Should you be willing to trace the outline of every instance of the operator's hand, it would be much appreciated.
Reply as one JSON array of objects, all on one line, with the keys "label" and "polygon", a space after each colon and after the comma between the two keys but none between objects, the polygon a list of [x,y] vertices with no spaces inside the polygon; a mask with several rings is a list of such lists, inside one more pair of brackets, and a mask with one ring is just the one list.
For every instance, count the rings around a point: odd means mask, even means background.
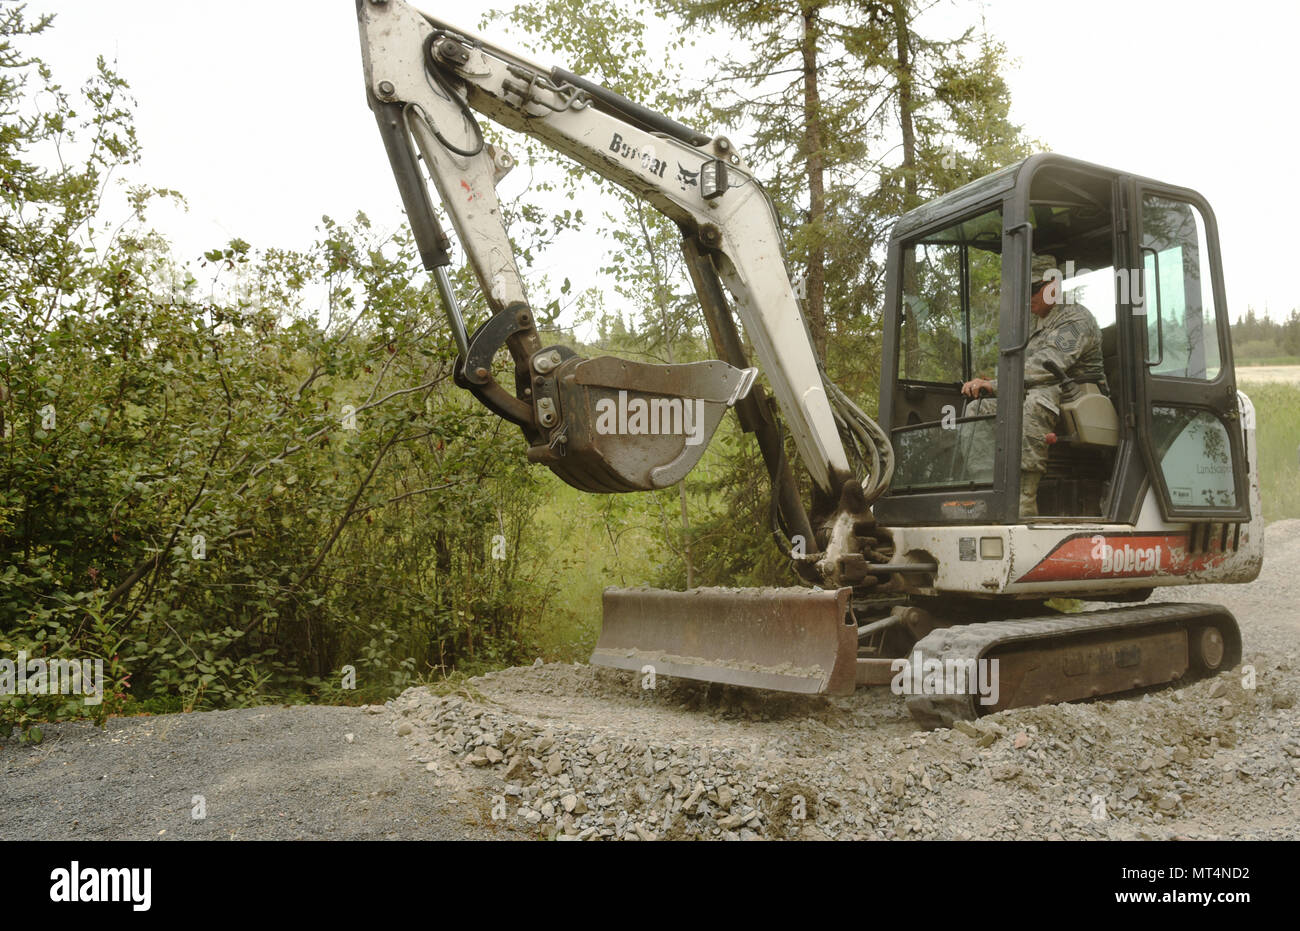
[{"label": "operator's hand", "polygon": [[962,394],[973,399],[978,399],[984,391],[991,396],[995,394],[994,386],[992,381],[981,378],[976,378],[967,382],[963,385],[961,390]]}]

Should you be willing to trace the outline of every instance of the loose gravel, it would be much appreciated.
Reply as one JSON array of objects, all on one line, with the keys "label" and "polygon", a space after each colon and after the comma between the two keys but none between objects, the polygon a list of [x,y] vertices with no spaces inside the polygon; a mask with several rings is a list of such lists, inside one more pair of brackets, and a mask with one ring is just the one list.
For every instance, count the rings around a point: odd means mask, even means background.
[{"label": "loose gravel", "polygon": [[[1243,630],[1245,665],[1211,680],[1130,699],[1013,710],[937,731],[918,731],[901,700],[885,689],[862,690],[848,698],[785,696],[659,678],[651,689],[640,676],[584,666],[552,664],[510,669],[471,680],[452,696],[412,688],[384,706],[261,708],[195,714],[111,719],[103,730],[81,722],[50,726],[38,747],[0,745],[0,839],[153,838],[527,838],[643,840],[689,838],[1294,838],[1300,835],[1300,594],[1294,581],[1300,561],[1300,520],[1270,525],[1262,577],[1250,585],[1165,589],[1159,598],[1223,603],[1235,612]],[[204,796],[203,818],[195,818],[195,795]]]},{"label": "loose gravel", "polygon": [[442,790],[404,761],[401,744],[379,709],[292,706],[110,719],[102,729],[86,722],[48,725],[43,743],[33,746],[0,745],[0,840],[458,839],[516,836],[510,826],[491,821],[488,812]]},{"label": "loose gravel", "polygon": [[408,690],[385,709],[411,760],[434,774],[441,786],[487,809],[492,820],[554,839],[768,838],[973,839],[1293,838],[1300,834],[1300,666],[1295,567],[1300,565],[1300,520],[1269,526],[1263,575],[1249,586],[1205,586],[1161,591],[1160,599],[1221,602],[1237,613],[1245,644],[1242,666],[1212,679],[1135,698],[1006,711],[949,729],[918,731],[900,700],[885,689],[862,690],[848,698],[782,696],[660,678],[650,687],[640,676],[579,665],[543,665],[510,669],[471,680],[460,694],[437,696],[424,689]]}]

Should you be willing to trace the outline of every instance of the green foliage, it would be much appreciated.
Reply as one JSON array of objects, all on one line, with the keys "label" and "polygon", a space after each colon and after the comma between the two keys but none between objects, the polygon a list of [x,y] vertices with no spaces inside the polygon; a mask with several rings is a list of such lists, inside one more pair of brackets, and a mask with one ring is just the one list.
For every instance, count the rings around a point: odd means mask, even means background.
[{"label": "green foliage", "polygon": [[[132,218],[111,226],[103,206],[112,174],[138,155],[124,83],[102,63],[77,100],[62,94],[41,63],[14,50],[46,27],[25,25],[16,7],[0,18],[0,109],[6,156],[0,163],[0,443],[0,630],[7,654],[102,660],[109,689],[94,717],[133,707],[228,707],[287,697],[375,700],[449,668],[482,669],[533,658],[523,631],[554,595],[555,575],[531,526],[544,477],[526,465],[516,434],[450,384],[454,345],[443,332],[432,293],[408,280],[419,259],[407,231],[380,241],[363,215],[344,225],[325,218],[317,243],[308,251],[258,250],[238,239],[208,252],[198,272],[177,267],[144,222],[147,205],[166,191],[129,190]],[[31,734],[31,721],[86,713],[79,697],[11,696],[0,699],[0,727]],[[355,670],[356,688],[343,689],[344,666]]]},{"label": "green foliage", "polygon": [[[785,220],[791,262],[807,284],[805,311],[830,373],[852,397],[870,400],[878,383],[879,317],[883,295],[884,246],[894,219],[923,202],[1030,153],[1027,143],[1009,117],[1009,95],[1002,73],[1007,66],[1005,48],[976,30],[973,18],[952,37],[923,31],[920,5],[907,0],[845,3],[826,0],[731,2],[724,0],[660,0],[660,6],[677,14],[701,37],[730,33],[729,53],[715,63],[715,76],[704,96],[715,103],[711,119],[753,140],[745,149]],[[929,17],[924,28],[933,31],[937,18]]]},{"label": "green foliage", "polygon": [[[1263,500],[1263,514],[1267,521],[1300,518],[1300,387],[1284,384],[1246,384],[1241,386],[1251,399],[1256,411],[1257,427],[1256,433],[1258,468]],[[1246,372],[1238,371],[1239,377],[1248,377]]]},{"label": "green foliage", "polygon": [[1246,315],[1231,326],[1234,359],[1237,365],[1249,364],[1264,365],[1289,365],[1300,364],[1300,310],[1292,310],[1285,321],[1277,322],[1268,317],[1257,317],[1253,309],[1248,309]]}]

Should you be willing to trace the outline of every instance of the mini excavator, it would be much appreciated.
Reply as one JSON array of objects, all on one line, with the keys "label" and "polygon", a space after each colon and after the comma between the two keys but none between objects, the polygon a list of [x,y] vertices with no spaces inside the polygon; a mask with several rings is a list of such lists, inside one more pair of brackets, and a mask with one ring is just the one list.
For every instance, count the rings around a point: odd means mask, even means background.
[{"label": "mini excavator", "polygon": [[[356,0],[366,89],[423,263],[431,274],[458,349],[455,383],[523,433],[529,459],[587,493],[622,493],[665,488],[691,472],[729,408],[757,442],[770,477],[772,533],[804,585],[785,588],[607,589],[593,664],[767,690],[843,695],[860,686],[893,685],[922,726],[945,726],[1002,709],[1123,694],[1214,674],[1240,663],[1242,637],[1233,615],[1219,605],[1146,601],[1158,586],[1252,581],[1261,568],[1263,539],[1253,406],[1236,387],[1216,223],[1209,204],[1193,190],[1053,154],[1034,155],[937,198],[897,219],[888,242],[879,410],[874,420],[830,380],[814,347],[785,254],[779,218],[759,179],[728,138],[701,133],[577,74],[538,63],[396,0]],[[649,203],[674,223],[717,360],[663,365],[584,355],[539,333],[495,191],[514,159],[484,139],[480,117],[532,137]],[[1000,398],[1023,398],[1033,270],[1047,259],[1054,266],[1061,300],[1085,302],[1100,328],[1105,388],[1057,372],[1061,403],[1032,517],[1020,514],[1022,405],[1004,402],[991,413],[971,411],[961,386],[977,376],[996,377]],[[471,333],[446,272],[452,258],[429,181],[481,286],[484,318]],[[1067,614],[1046,605],[1055,598],[1106,605]],[[807,504],[795,468],[806,470]]]}]

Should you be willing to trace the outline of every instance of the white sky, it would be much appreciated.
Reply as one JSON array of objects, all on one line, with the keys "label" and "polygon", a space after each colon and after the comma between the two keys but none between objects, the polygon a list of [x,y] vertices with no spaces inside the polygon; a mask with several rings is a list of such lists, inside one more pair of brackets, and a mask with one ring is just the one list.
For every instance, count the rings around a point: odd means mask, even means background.
[{"label": "white sky", "polygon": [[[145,155],[135,180],[182,191],[190,212],[160,211],[152,218],[189,259],[238,235],[256,246],[307,247],[323,213],[342,220],[363,209],[383,229],[401,220],[397,191],[364,95],[353,0],[225,0],[221,2],[108,0],[29,0],[29,13],[55,12],[56,24],[37,47],[66,85],[75,86],[92,71],[96,54],[114,59],[138,101],[137,124]],[[1300,303],[1289,246],[1294,226],[1297,92],[1295,36],[1300,35],[1300,4],[1237,0],[1228,8],[1200,0],[943,0],[956,15],[976,19],[982,7],[988,31],[1005,42],[1019,66],[1009,74],[1014,118],[1051,150],[1197,189],[1216,208],[1232,318],[1251,306],[1280,318]],[[424,9],[475,30],[488,2],[424,0]]]}]

